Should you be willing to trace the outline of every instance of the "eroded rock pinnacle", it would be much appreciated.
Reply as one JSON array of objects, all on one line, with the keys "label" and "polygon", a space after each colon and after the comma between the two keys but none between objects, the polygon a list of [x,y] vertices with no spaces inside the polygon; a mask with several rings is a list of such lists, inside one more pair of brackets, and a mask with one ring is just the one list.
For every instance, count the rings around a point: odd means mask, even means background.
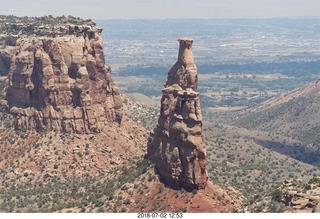
[{"label": "eroded rock pinnacle", "polygon": [[180,45],[178,59],[174,66],[169,70],[167,81],[165,87],[162,91],[161,108],[160,116],[157,127],[151,136],[148,143],[148,155],[155,163],[162,180],[174,188],[184,188],[188,190],[199,189],[204,189],[208,178],[206,168],[206,149],[204,141],[202,126],[202,119],[199,95],[197,91],[197,68],[195,64],[192,49],[193,40],[189,38],[179,38]]}]

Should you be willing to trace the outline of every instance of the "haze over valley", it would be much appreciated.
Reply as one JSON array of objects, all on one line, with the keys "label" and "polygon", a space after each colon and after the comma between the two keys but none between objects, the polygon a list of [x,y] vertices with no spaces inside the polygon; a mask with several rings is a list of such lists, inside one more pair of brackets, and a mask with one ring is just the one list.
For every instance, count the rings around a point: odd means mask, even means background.
[{"label": "haze over valley", "polygon": [[[208,108],[210,113],[212,108],[219,109],[237,109],[258,104],[282,92],[293,89],[318,78],[320,63],[320,43],[319,18],[309,17],[311,18],[282,18],[260,19],[214,19],[156,20],[98,20],[97,23],[106,30],[104,37],[107,62],[111,65],[113,74],[120,79],[118,83],[119,87],[127,93],[140,93],[155,99],[161,95],[160,91],[171,63],[176,60],[175,40],[182,36],[193,36],[195,47],[194,52],[199,72],[199,79],[201,94],[202,106]],[[128,76],[133,77],[128,80]]]}]

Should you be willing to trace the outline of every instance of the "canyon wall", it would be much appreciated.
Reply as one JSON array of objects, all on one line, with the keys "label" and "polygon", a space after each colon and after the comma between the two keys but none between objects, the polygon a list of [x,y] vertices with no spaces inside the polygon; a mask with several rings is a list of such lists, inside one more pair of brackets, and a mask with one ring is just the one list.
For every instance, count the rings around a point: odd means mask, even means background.
[{"label": "canyon wall", "polygon": [[109,123],[121,123],[123,112],[119,91],[112,78],[110,67],[106,66],[104,58],[103,43],[101,35],[102,29],[97,28],[92,22],[89,24],[77,25],[33,26],[28,34],[2,36],[0,40],[3,45],[0,49],[0,66],[2,75],[8,75],[8,88],[6,94],[6,102],[2,102],[13,117],[16,129],[29,128],[34,128],[38,130],[48,129],[69,132],[85,133],[100,132]]}]

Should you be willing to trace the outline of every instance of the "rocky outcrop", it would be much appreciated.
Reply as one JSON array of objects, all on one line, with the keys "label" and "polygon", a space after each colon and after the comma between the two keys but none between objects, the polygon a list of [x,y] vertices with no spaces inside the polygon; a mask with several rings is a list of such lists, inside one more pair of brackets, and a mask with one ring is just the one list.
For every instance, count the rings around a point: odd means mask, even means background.
[{"label": "rocky outcrop", "polygon": [[161,110],[158,125],[153,134],[151,134],[148,144],[148,155],[155,163],[159,174],[164,182],[175,188],[185,187],[187,190],[200,189],[204,189],[208,178],[206,170],[206,150],[202,128],[202,119],[199,95],[197,91],[197,68],[194,62],[194,58],[192,52],[192,46],[193,40],[186,38],[179,38],[180,45],[178,59],[176,63],[169,72],[165,88],[162,90],[163,94],[161,101]]},{"label": "rocky outcrop", "polygon": [[[5,49],[0,49],[0,76],[3,75],[7,75],[10,69],[12,57],[14,56],[15,50],[15,46],[11,46],[10,44],[6,44],[6,45]],[[4,43],[7,42],[3,39],[2,39]]]},{"label": "rocky outcrop", "polygon": [[235,212],[244,213],[258,212],[267,213],[273,212],[298,213],[320,213],[320,178],[315,177],[306,182],[301,179],[294,178],[286,179],[280,187],[271,189],[264,196],[257,195],[254,199],[247,203],[235,209]]},{"label": "rocky outcrop", "polygon": [[297,212],[301,211],[312,212],[320,212],[320,178],[313,178],[305,185],[302,180],[296,179],[292,179],[286,180],[283,184],[281,189],[283,196],[281,200],[285,205],[287,212]]},{"label": "rocky outcrop", "polygon": [[115,122],[120,124],[122,119],[122,103],[119,92],[112,78],[110,68],[105,64],[101,34],[102,30],[91,23],[90,25],[65,25],[57,27],[42,27],[32,28],[34,34],[22,35],[14,40],[7,41],[5,46],[0,49],[0,54],[4,54],[0,60],[2,72],[8,71],[9,81],[6,95],[7,105],[15,121],[15,127],[19,129],[23,128],[50,129],[69,132],[87,133],[101,131],[106,124]]}]

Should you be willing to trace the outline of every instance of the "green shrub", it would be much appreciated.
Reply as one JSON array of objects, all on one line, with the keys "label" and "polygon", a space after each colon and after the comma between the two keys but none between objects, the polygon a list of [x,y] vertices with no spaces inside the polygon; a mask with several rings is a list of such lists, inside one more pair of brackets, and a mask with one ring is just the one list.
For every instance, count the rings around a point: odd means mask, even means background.
[{"label": "green shrub", "polygon": [[129,205],[131,202],[129,198],[127,198],[124,202],[125,205]]},{"label": "green shrub", "polygon": [[316,183],[320,183],[320,178],[314,177],[310,179],[308,183],[311,184]]},{"label": "green shrub", "polygon": [[310,184],[306,184],[304,188],[306,190],[311,190],[311,185]]},{"label": "green shrub", "polygon": [[282,196],[283,195],[281,190],[279,189],[275,189],[271,192],[272,200],[277,202],[281,202]]},{"label": "green shrub", "polygon": [[195,188],[192,192],[193,195],[196,195],[198,190],[196,189]]},{"label": "green shrub", "polygon": [[158,192],[158,193],[162,193],[164,190],[164,186],[162,185],[160,185]]}]

